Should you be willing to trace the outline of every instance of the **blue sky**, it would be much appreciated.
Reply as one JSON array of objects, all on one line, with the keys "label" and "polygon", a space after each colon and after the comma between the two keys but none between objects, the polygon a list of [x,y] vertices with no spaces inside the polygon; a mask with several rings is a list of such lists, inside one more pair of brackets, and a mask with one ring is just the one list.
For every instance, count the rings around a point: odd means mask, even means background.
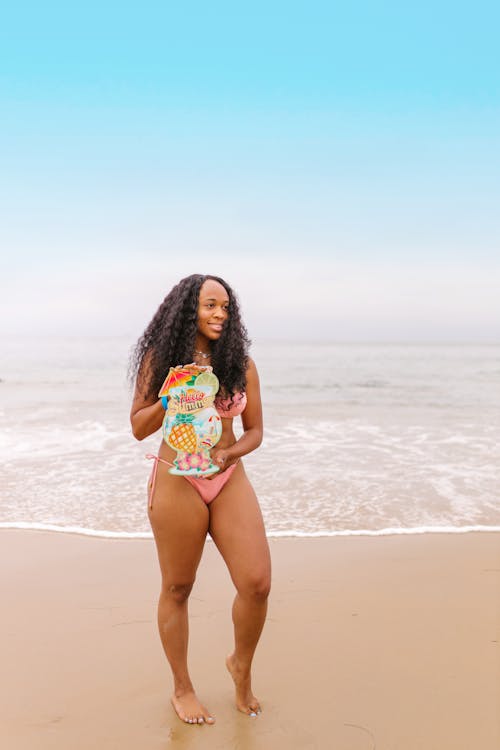
[{"label": "blue sky", "polygon": [[499,12],[493,3],[421,3],[406,7],[399,3],[254,3],[246,8],[227,3],[80,4],[28,3],[2,11],[0,27],[0,197],[3,293],[2,331],[138,334],[173,281],[194,270],[224,275],[239,291],[253,338],[311,336],[336,340],[500,340],[500,215],[500,68],[497,39]]}]

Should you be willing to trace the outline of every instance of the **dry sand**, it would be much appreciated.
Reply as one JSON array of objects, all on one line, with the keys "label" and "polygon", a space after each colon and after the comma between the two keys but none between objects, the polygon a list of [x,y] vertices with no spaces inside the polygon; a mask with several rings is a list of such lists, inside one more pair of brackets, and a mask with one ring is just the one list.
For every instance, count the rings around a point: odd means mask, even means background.
[{"label": "dry sand", "polygon": [[207,545],[191,600],[191,668],[198,693],[218,719],[214,726],[186,726],[177,719],[169,703],[170,677],[156,631],[155,610],[159,578],[153,541],[106,540],[57,534],[6,530],[0,533],[2,549],[2,611],[1,622],[2,670],[0,743],[7,750],[36,750],[214,748],[253,750],[334,750],[498,750],[500,746],[500,673],[499,650],[500,596],[500,535],[496,533],[272,540],[274,584],[267,623],[255,662],[254,688],[263,705],[263,714],[254,720],[242,715],[233,708],[231,683],[223,664],[231,645],[230,607],[233,586],[213,544]]}]

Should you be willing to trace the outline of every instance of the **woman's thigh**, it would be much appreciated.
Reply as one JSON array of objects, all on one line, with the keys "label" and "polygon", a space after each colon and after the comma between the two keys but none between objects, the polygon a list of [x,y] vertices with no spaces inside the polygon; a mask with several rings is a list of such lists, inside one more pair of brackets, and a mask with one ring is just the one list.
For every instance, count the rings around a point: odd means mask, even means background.
[{"label": "woman's thigh", "polygon": [[157,548],[160,567],[164,584],[179,585],[193,583],[201,557],[208,529],[209,515],[207,507],[191,484],[181,477],[174,477],[169,474],[166,466],[160,464],[157,474],[152,505],[149,509],[149,517]]},{"label": "woman's thigh", "polygon": [[256,495],[240,461],[228,483],[209,506],[210,514],[209,532],[222,555],[227,565],[233,581],[239,591],[246,589],[253,593],[265,593],[269,590],[271,569],[270,552],[261,511]]}]

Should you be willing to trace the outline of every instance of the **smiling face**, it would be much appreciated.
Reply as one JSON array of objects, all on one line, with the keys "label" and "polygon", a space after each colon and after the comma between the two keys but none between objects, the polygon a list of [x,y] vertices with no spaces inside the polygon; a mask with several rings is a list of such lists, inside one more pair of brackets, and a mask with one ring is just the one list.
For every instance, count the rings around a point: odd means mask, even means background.
[{"label": "smiling face", "polygon": [[209,341],[217,340],[221,335],[224,325],[228,318],[229,314],[229,297],[224,287],[218,282],[212,279],[207,279],[201,287],[199,295],[198,314],[198,340],[197,347],[200,348]]}]

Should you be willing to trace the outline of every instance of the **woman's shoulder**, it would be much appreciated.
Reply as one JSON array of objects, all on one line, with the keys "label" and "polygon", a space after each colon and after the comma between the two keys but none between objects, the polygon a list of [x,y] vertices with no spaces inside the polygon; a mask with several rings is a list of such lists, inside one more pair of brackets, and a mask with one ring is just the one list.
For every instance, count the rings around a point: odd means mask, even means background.
[{"label": "woman's shoulder", "polygon": [[256,375],[257,373],[257,369],[256,364],[253,358],[249,356],[248,356],[247,360],[246,369],[246,375]]},{"label": "woman's shoulder", "polygon": [[247,363],[247,367],[245,375],[246,381],[246,389],[247,393],[253,390],[258,390],[260,386],[259,381],[259,377],[257,369],[255,362],[252,358],[248,357]]}]

